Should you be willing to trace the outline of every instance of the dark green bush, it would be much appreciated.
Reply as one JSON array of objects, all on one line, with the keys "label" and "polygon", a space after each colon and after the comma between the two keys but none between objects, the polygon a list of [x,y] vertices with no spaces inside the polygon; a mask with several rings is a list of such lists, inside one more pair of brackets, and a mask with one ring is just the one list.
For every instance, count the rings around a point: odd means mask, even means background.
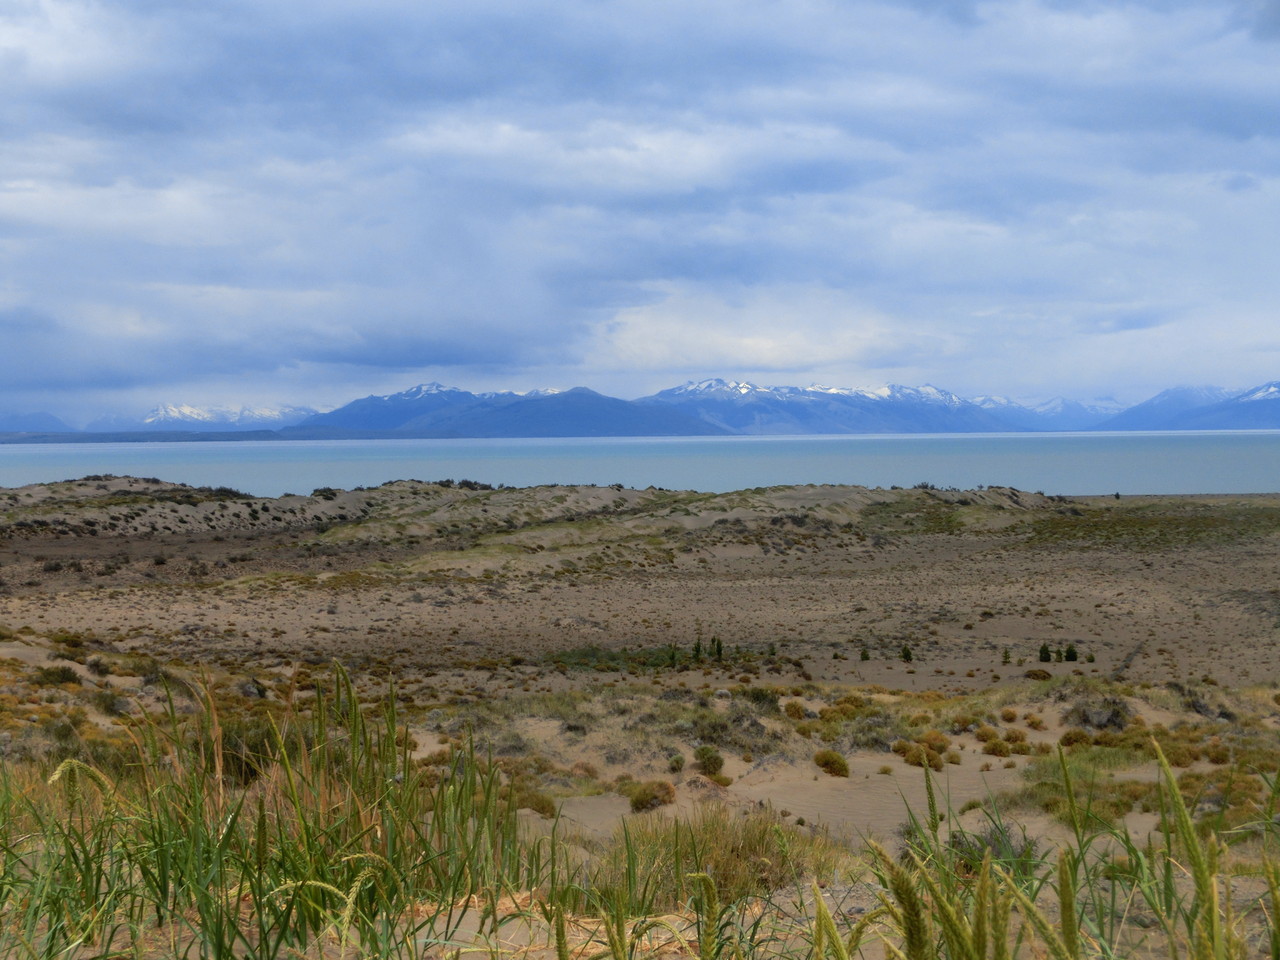
[{"label": "dark green bush", "polygon": [[694,751],[695,765],[699,771],[710,777],[720,773],[724,763],[724,758],[715,747],[703,744]]},{"label": "dark green bush", "polygon": [[80,676],[71,666],[61,665],[59,666],[43,667],[37,668],[32,677],[32,682],[38,686],[55,686],[65,684],[80,684]]}]

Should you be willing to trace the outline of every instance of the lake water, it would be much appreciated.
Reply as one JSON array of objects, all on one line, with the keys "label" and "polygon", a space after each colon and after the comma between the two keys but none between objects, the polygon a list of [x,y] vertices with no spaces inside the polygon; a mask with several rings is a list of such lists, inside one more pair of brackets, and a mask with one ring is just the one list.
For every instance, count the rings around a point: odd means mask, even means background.
[{"label": "lake water", "polygon": [[0,487],[110,473],[145,476],[198,485],[229,486],[263,496],[308,492],[317,487],[375,486],[393,479],[466,479],[513,486],[566,483],[654,486],[715,492],[782,484],[816,483],[910,486],[924,481],[939,486],[1005,485],[1054,494],[1280,492],[1280,431],[1229,432],[933,435],[786,437],[280,441],[0,445]]}]

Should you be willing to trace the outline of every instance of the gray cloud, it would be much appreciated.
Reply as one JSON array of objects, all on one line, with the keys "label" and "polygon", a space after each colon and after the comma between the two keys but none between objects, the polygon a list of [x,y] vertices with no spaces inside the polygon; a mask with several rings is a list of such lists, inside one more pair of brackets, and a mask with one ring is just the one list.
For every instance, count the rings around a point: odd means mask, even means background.
[{"label": "gray cloud", "polygon": [[[543,378],[602,387],[700,372],[770,369],[783,379],[868,383],[910,375],[960,389],[1052,394],[1072,387],[1084,362],[1095,380],[1136,376],[1115,359],[1118,345],[1148,358],[1134,391],[1182,380],[1264,380],[1270,355],[1243,347],[1261,336],[1280,285],[1268,263],[1280,226],[1276,4],[1196,0],[1138,3],[734,2],[500,3],[94,3],[53,0],[0,8],[0,304],[0,408],[29,408],[35,398],[65,413],[90,394],[97,403],[160,392],[268,396],[284,381],[302,402],[336,382],[376,385],[425,375],[535,385]],[[1201,350],[1208,323],[1229,331],[1240,350]]]}]

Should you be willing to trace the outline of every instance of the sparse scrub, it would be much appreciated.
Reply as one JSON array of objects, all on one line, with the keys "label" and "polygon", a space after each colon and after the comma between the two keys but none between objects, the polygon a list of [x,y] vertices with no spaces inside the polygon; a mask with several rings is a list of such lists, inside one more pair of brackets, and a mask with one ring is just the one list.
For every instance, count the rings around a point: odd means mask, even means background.
[{"label": "sparse scrub", "polygon": [[[240,959],[513,956],[625,960],[676,955],[708,960],[841,960],[882,955],[927,960],[1279,956],[1280,749],[1275,743],[1272,663],[1249,662],[1254,688],[1233,692],[1202,675],[1217,663],[1194,662],[1196,681],[1164,686],[1141,670],[1177,658],[1198,635],[1158,611],[1150,627],[1170,649],[1139,650],[1131,684],[1094,679],[1072,668],[1094,642],[1110,670],[1118,652],[1101,623],[1073,623],[1079,601],[1037,570],[1027,570],[1024,600],[939,609],[911,597],[894,606],[869,590],[845,637],[782,622],[755,635],[725,625],[728,646],[675,620],[636,625],[636,647],[622,650],[603,618],[563,625],[572,644],[598,634],[604,646],[572,655],[511,655],[450,606],[554,588],[579,576],[613,579],[630,563],[653,572],[673,545],[691,565],[712,537],[757,532],[738,518],[708,532],[677,526],[599,547],[568,544],[596,520],[569,488],[556,489],[560,542],[533,543],[531,515],[512,525],[474,483],[425,487],[460,506],[378,540],[367,570],[350,521],[324,513],[324,544],[298,547],[298,561],[334,571],[262,583],[274,551],[233,536],[208,559],[218,583],[183,584],[178,611],[194,596],[201,615],[142,627],[65,633],[18,612],[2,637],[51,644],[71,664],[54,681],[38,687],[34,664],[0,662],[0,958]],[[722,807],[700,776],[680,788],[700,800],[692,817],[664,805],[677,791],[661,778],[691,764],[726,786],[722,755],[819,781],[824,757],[890,746],[922,770],[878,769],[930,794],[915,808],[905,857],[871,848],[859,860],[826,839],[820,808],[797,796],[806,817],[743,804],[759,786],[729,791]],[[924,485],[843,525],[796,501],[759,525],[793,572],[814,560],[814,536],[846,534],[879,550],[893,537],[964,530],[985,508]],[[1092,549],[1068,525],[1127,527],[1110,545],[1136,550],[1240,536],[1218,523],[1179,533],[1171,512],[1132,523],[1134,497],[1107,519],[1051,497],[1060,519],[1020,509],[1001,551],[1042,543]],[[131,606],[137,581],[167,600],[177,577],[194,575],[196,550],[152,527],[162,540],[127,559],[104,550],[85,557],[83,578],[109,608]],[[976,692],[996,662],[1035,660],[1034,640],[982,636],[994,613],[1060,632],[1061,676]],[[295,589],[319,591],[317,636],[292,669],[285,651],[301,630],[261,630],[243,601]],[[975,730],[985,755],[964,758],[965,770],[1019,768],[1021,787],[946,810],[930,777],[972,750]],[[614,837],[579,836],[557,802],[614,788],[632,807]],[[521,534],[499,557],[556,563],[526,580],[465,560],[441,574],[435,549],[471,549],[491,532]],[[355,592],[423,615],[423,646],[450,658],[414,677],[417,640],[376,616],[359,626]],[[905,689],[843,690],[815,655],[842,660],[858,646]],[[969,620],[989,663],[970,672],[978,684],[946,680],[948,634]],[[696,516],[695,495],[727,512],[750,508],[709,495],[631,491],[618,511],[650,496],[675,518]],[[265,523],[296,508],[227,499],[228,526]],[[358,492],[321,491],[301,509],[366,514]],[[1280,617],[1280,602],[1263,582],[1223,602]],[[1120,617],[1147,604],[1119,582],[1091,616]],[[539,741],[559,734],[577,756],[638,772],[605,785],[594,767]],[[826,781],[855,807],[880,758],[858,761],[858,782]],[[73,586],[80,574],[67,561],[22,590]],[[1027,705],[1067,724],[1062,747],[1026,735],[1047,726]],[[1012,818],[1046,813],[1057,822],[1039,845]],[[96,537],[117,523],[145,530],[130,506],[96,522]],[[338,646],[357,676],[319,667]],[[405,676],[407,688],[389,693],[372,677]],[[905,637],[916,663],[894,663]],[[1141,836],[1129,837],[1124,818],[1138,813]],[[115,581],[94,582],[97,569],[115,569]],[[177,659],[199,649],[194,669]]]},{"label": "sparse scrub", "polygon": [[849,766],[846,758],[834,750],[824,749],[814,754],[813,761],[817,767],[830,776],[847,778],[849,774]]}]

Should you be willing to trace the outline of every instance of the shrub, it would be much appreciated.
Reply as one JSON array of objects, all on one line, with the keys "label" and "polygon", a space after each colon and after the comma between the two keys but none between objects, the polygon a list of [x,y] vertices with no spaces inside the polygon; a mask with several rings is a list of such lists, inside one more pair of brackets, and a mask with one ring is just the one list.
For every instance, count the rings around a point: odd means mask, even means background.
[{"label": "shrub", "polygon": [[558,811],[555,803],[546,793],[530,788],[516,790],[515,797],[515,804],[517,808],[530,810],[547,819],[554,819]]},{"label": "shrub", "polygon": [[668,771],[674,774],[679,773],[685,768],[686,758],[682,753],[677,753],[670,756],[668,760]]},{"label": "shrub", "polygon": [[79,674],[72,668],[65,665],[58,666],[37,668],[32,677],[32,682],[38,686],[55,686],[65,684],[80,684]]},{"label": "shrub", "polygon": [[723,757],[715,747],[703,744],[694,750],[695,765],[698,770],[709,777],[719,774],[723,767],[724,761]]},{"label": "shrub", "polygon": [[983,725],[976,730],[974,734],[975,738],[984,743],[998,739],[1000,735],[998,730],[988,725]]},{"label": "shrub", "polygon": [[912,743],[903,755],[904,762],[910,766],[927,767],[940,773],[944,765],[942,757],[930,748],[921,744]]},{"label": "shrub", "polygon": [[1010,756],[1012,751],[1009,743],[1003,740],[995,739],[985,743],[982,752],[986,755],[994,756],[1004,758]]},{"label": "shrub", "polygon": [[805,718],[806,712],[804,707],[798,702],[793,700],[787,702],[783,708],[785,715],[792,720],[801,720]]},{"label": "shrub", "polygon": [[1085,730],[1078,728],[1072,728],[1063,732],[1059,739],[1059,744],[1064,747],[1069,747],[1082,744],[1089,744],[1093,741],[1091,735]]},{"label": "shrub", "polygon": [[929,729],[917,737],[916,741],[940,754],[944,752],[951,746],[951,739],[937,729]]},{"label": "shrub", "polygon": [[818,767],[830,776],[847,778],[849,774],[849,768],[847,760],[838,752],[828,749],[823,749],[814,754],[813,761]]},{"label": "shrub", "polygon": [[1052,661],[1052,653],[1047,643],[1043,643],[1040,648],[1038,657],[1039,662],[1046,663]]},{"label": "shrub", "polygon": [[128,701],[111,690],[105,688],[94,691],[90,697],[90,701],[99,711],[108,716],[119,716],[127,712],[129,705]]},{"label": "shrub", "polygon": [[1025,828],[1019,828],[1017,833],[1008,825],[1000,821],[991,822],[982,832],[957,831],[947,840],[959,864],[970,874],[978,872],[987,858],[1015,876],[1025,878],[1037,877],[1045,865],[1039,853],[1039,841],[1027,836]]},{"label": "shrub", "polygon": [[1230,749],[1217,738],[1215,738],[1205,745],[1205,757],[1211,764],[1220,765],[1229,762],[1230,758]]},{"label": "shrub", "polygon": [[1190,746],[1178,743],[1171,743],[1162,747],[1169,765],[1175,767],[1188,767],[1198,759],[1199,751]]},{"label": "shrub", "polygon": [[779,713],[779,694],[776,690],[764,688],[753,688],[742,691],[739,695],[762,710],[763,713],[774,714]]},{"label": "shrub", "polygon": [[637,784],[630,792],[630,808],[632,812],[639,813],[654,809],[660,806],[671,804],[675,799],[675,788],[670,782],[654,780]]}]

